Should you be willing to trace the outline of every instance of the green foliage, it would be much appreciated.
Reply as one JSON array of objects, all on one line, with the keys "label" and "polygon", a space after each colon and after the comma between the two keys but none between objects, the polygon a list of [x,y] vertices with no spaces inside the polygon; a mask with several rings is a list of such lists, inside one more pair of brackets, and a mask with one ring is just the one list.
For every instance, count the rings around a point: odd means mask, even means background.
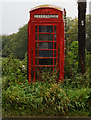
[{"label": "green foliage", "polygon": [[91,54],[87,53],[86,56],[86,73],[85,73],[87,77],[89,83],[89,87],[91,87]]},{"label": "green foliage", "polygon": [[2,43],[3,49],[2,53],[3,51],[3,56],[9,56],[12,52],[13,54],[16,58],[23,59],[25,55],[25,54],[27,51],[27,43],[28,41],[27,28],[28,25],[26,23],[26,25],[21,28],[20,28],[18,33],[7,36],[3,35],[5,36],[2,36]]},{"label": "green foliage", "polygon": [[73,114],[78,111],[80,112],[78,113],[82,112],[81,114],[84,115],[85,114],[82,114],[83,113],[87,114],[85,115],[90,115],[91,114],[90,109],[91,111],[91,104],[90,106],[91,101],[90,103],[91,95],[91,89],[85,88],[84,87],[80,89],[74,89],[76,90],[72,89],[74,90],[70,89],[72,90],[68,90],[67,95],[69,96],[70,104],[70,108],[69,106],[70,111],[75,111],[71,114]]},{"label": "green foliage", "polygon": [[65,65],[65,78],[68,77],[66,78],[71,78],[75,79],[73,78],[76,73],[77,73],[78,65],[78,43],[77,39],[78,33],[78,27],[77,29],[78,25],[78,21],[76,17],[75,19],[68,18],[67,19],[66,34],[66,50]]},{"label": "green foliage", "polygon": [[13,35],[3,35],[2,38],[2,50],[4,48],[6,44],[10,41],[11,38],[12,40],[12,36],[13,38],[15,34],[11,34]]},{"label": "green foliage", "polygon": [[91,15],[90,14],[86,16],[86,50],[91,53]]},{"label": "green foliage", "polygon": [[[84,74],[79,73],[78,66],[78,43],[77,39],[78,31],[77,24],[78,26],[78,20],[76,19],[67,18],[66,34],[66,41],[67,39],[66,44],[67,44],[66,46],[66,50],[65,65],[65,77],[64,84],[68,86],[69,86],[69,83],[72,87],[81,88],[82,86],[86,87],[89,86],[90,82],[89,78],[90,74],[90,61],[89,57],[90,55],[87,51],[86,54],[86,73]],[[89,22],[90,22],[88,18],[89,14],[87,17],[87,20],[86,29],[89,29]],[[87,30],[87,35],[89,36],[89,30]],[[91,39],[88,37],[87,37],[89,42],[89,40]]]},{"label": "green foliage", "polygon": [[[43,82],[54,83],[58,81],[58,73],[56,69],[55,69],[53,73],[51,69],[52,68],[44,68],[43,70],[39,70],[38,72],[38,70],[36,71],[38,80]],[[40,74],[41,72],[41,76]]]},{"label": "green foliage", "polygon": [[83,74],[78,72],[78,41],[73,41],[70,46],[66,55],[65,62],[65,77],[64,84],[68,86],[69,86],[69,83],[72,87],[81,88],[82,86],[86,87],[90,85],[89,74],[90,76],[90,62],[89,55],[90,57],[89,53],[87,56],[86,54],[86,72]]},{"label": "green foliage", "polygon": [[[84,76],[79,74],[74,74],[74,78],[69,78],[69,79],[66,77],[63,84],[60,81],[57,85],[56,80],[56,79],[58,76],[58,74],[56,74],[56,69],[54,73],[55,74],[51,74],[50,75],[51,71],[44,70],[46,71],[42,71],[42,81],[33,83],[33,81],[29,86],[27,79],[27,69],[26,71],[27,65],[27,55],[26,53],[25,58],[23,61],[19,61],[18,59],[15,59],[13,55],[10,55],[9,58],[5,59],[3,59],[3,67],[2,71],[3,77],[3,82],[2,86],[3,92],[3,114],[6,115],[49,115],[53,116],[66,115],[84,115],[90,115],[90,103],[91,91],[88,87],[87,82],[85,85],[86,79],[85,81],[86,77],[82,77]],[[71,45],[74,46],[74,44]],[[74,56],[73,59],[75,59]],[[24,67],[21,66],[26,66]]]},{"label": "green foliage", "polygon": [[78,37],[77,39],[78,33],[78,19],[77,18],[73,19],[72,19],[68,17],[67,20],[66,31],[66,35],[67,37],[66,38],[67,42],[68,40],[67,45],[71,45],[69,44],[73,42],[73,41],[77,41]]},{"label": "green foliage", "polygon": [[75,114],[75,110],[77,111],[81,111],[86,112],[86,116],[88,114],[89,116],[90,104],[90,98],[91,90],[89,89],[84,89],[84,88],[76,90],[77,89],[70,89],[68,90],[59,85],[61,84],[51,83],[49,84],[48,82],[46,83],[41,82],[31,83],[30,86],[26,80],[26,83],[16,84],[17,85],[12,85],[5,91],[3,88],[3,110],[6,111],[7,111],[7,115],[18,115],[16,114],[23,115],[48,115],[52,116],[61,115],[67,115],[73,113],[71,114]]},{"label": "green foliage", "polygon": [[2,70],[3,82],[3,86],[1,86],[5,89],[6,89],[10,86],[14,84],[15,85],[17,83],[21,82],[25,82],[24,79],[26,80],[27,78],[27,73],[26,75],[27,71],[27,65],[26,67],[23,63],[25,62],[23,61],[24,62],[20,62],[20,60],[13,58],[15,57],[11,54],[7,59],[3,59],[2,64]]},{"label": "green foliage", "polygon": [[65,72],[66,70],[65,76],[69,77],[67,78],[74,76],[74,75],[77,71],[78,67],[78,41],[73,41],[70,46],[66,55],[65,62]]},{"label": "green foliage", "polygon": [[1,55],[2,47],[2,36],[0,36],[0,53]]},{"label": "green foliage", "polygon": [[[37,82],[34,84],[33,82],[30,86],[28,83],[24,84],[23,83],[18,85],[18,84],[14,86],[15,85],[10,86],[7,90],[7,92],[5,91],[3,91],[3,107],[5,111],[17,111],[22,114],[25,109],[29,115],[64,115],[68,111],[68,107],[67,102],[68,104],[69,100],[65,93],[60,87],[60,86],[55,83],[55,84],[50,83],[52,84]],[[15,114],[17,114],[16,112]]]}]

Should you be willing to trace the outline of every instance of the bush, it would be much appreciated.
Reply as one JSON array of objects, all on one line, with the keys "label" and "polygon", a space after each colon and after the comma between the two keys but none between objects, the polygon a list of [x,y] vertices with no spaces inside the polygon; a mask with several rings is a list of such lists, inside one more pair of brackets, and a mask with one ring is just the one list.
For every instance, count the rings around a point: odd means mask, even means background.
[{"label": "bush", "polygon": [[2,61],[2,75],[3,79],[2,84],[3,82],[2,87],[2,88],[7,89],[9,86],[14,85],[20,82],[25,82],[25,81],[27,78],[27,73],[26,75],[27,71],[27,67],[25,63],[24,65],[24,61],[26,60],[20,61],[19,59],[15,59],[15,57],[11,54],[8,58]]},{"label": "bush", "polygon": [[76,115],[76,111],[78,115],[80,112],[82,116],[83,114],[84,116],[84,112],[86,116],[87,114],[87,116],[91,114],[90,113],[91,108],[90,110],[91,104],[90,106],[91,102],[90,103],[91,95],[91,89],[87,88],[82,88],[80,89],[72,89],[74,90],[71,89],[67,91],[67,94],[69,98],[70,102],[69,111],[71,111],[71,115],[72,114]]}]

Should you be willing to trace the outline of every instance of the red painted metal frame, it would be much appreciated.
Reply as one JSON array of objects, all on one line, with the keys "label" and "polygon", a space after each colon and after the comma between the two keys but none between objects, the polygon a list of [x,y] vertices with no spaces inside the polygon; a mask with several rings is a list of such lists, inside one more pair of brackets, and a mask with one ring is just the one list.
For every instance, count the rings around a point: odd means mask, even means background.
[{"label": "red painted metal frame", "polygon": [[[30,11],[30,19],[28,25],[28,76],[29,84],[33,78],[34,83],[36,78],[36,67],[53,67],[53,72],[55,67],[57,68],[59,73],[60,73],[59,77],[59,81],[64,79],[64,27],[63,16],[63,12],[57,9],[48,7],[43,7],[45,8],[40,8]],[[53,31],[52,33],[46,32],[42,32],[40,33],[39,30],[39,25],[49,25],[53,26]],[[39,42],[52,42],[53,44],[53,49],[39,49]],[[51,41],[46,40],[48,41],[46,41],[42,40],[44,41],[39,41],[39,34],[48,34],[53,34],[53,40]],[[53,51],[53,57],[39,57],[39,50],[44,50],[44,51],[46,50]],[[56,18],[34,18],[35,13],[36,14],[44,14],[48,15],[52,14],[56,14],[60,17]],[[53,59],[53,65],[39,65],[39,59]],[[35,44],[38,43],[38,49],[35,48]],[[37,26],[37,32],[35,32],[35,26]],[[56,49],[54,49],[54,43],[56,43]],[[56,64],[55,66],[54,59],[56,58],[56,63]],[[55,32],[54,27],[55,25],[56,27],[56,33]],[[37,39],[36,41],[35,34],[37,34]],[[36,53],[35,52],[37,49],[37,57],[36,57]],[[55,56],[54,57],[55,52],[56,50],[56,57]],[[56,41],[55,40],[55,34],[56,34]],[[37,66],[36,63],[36,59],[37,58]],[[39,69],[39,68],[37,69],[38,71]]]}]

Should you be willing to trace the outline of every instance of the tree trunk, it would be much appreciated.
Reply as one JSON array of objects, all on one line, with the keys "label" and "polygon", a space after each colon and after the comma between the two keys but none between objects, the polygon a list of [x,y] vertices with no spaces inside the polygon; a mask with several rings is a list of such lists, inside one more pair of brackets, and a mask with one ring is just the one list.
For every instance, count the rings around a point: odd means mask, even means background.
[{"label": "tree trunk", "polygon": [[79,61],[78,65],[80,66],[78,66],[81,73],[85,73],[85,43],[86,39],[85,26],[86,11],[86,0],[83,1],[85,2],[79,2],[80,1],[82,0],[78,0],[78,47],[79,60],[78,63]]}]

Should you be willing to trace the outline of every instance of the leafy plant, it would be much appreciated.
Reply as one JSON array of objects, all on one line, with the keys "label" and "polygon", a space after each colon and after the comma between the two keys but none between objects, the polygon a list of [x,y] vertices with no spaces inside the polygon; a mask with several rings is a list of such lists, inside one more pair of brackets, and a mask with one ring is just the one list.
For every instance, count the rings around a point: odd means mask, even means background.
[{"label": "leafy plant", "polygon": [[59,84],[55,83],[50,83],[50,85],[47,81],[47,83],[39,82],[32,83],[29,85],[27,81],[24,83],[18,84],[9,86],[6,91],[3,88],[3,110],[8,112],[6,113],[10,115],[15,115],[19,114],[24,115],[48,115],[52,116],[57,115],[68,115],[69,113],[82,110],[83,113],[84,111],[89,115],[90,108],[89,104],[90,106],[91,91],[88,87],[88,89],[84,88],[80,89],[74,89],[74,91],[71,87],[69,90],[60,85],[60,82]]},{"label": "leafy plant", "polygon": [[23,63],[19,61],[21,60],[15,59],[15,58],[12,54],[7,58],[7,59],[2,61],[2,72],[3,82],[2,80],[3,84],[2,85],[4,86],[1,86],[5,89],[6,89],[10,86],[14,84],[14,85],[20,82],[25,82],[24,79],[26,80],[27,78],[27,73],[26,75],[27,71],[27,68],[26,70],[27,66],[23,65],[24,61],[23,62]]},{"label": "leafy plant", "polygon": [[53,83],[57,83],[58,82],[58,78],[59,74],[57,71],[57,69],[54,70],[54,72],[49,68],[45,68],[42,70],[36,71],[38,80],[44,82]]}]

